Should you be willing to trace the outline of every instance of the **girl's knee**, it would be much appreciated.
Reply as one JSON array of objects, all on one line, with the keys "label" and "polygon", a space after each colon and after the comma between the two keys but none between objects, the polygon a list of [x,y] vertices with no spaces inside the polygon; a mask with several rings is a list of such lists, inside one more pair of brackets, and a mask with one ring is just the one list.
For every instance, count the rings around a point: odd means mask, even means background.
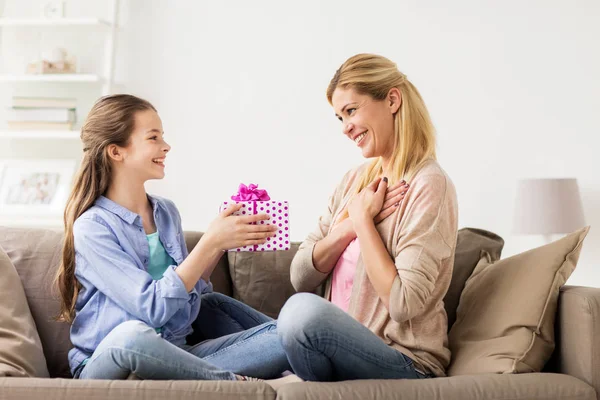
[{"label": "girl's knee", "polygon": [[205,304],[216,305],[223,302],[226,302],[231,299],[230,297],[218,292],[209,292],[211,293],[202,294],[201,299],[202,304]]},{"label": "girl's knee", "polygon": [[103,341],[112,346],[124,348],[130,348],[135,347],[140,343],[147,343],[148,341],[159,337],[155,330],[143,322],[136,320],[130,320],[117,325],[107,336]]}]

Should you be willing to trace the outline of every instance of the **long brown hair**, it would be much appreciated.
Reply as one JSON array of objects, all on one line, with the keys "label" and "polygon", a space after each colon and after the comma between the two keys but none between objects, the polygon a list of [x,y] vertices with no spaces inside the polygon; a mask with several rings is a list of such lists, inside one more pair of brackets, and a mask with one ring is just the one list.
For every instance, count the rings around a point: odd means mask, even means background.
[{"label": "long brown hair", "polygon": [[76,176],[64,213],[64,242],[62,252],[62,261],[55,278],[55,285],[61,297],[61,310],[57,319],[61,321],[72,322],[75,314],[75,305],[79,291],[81,287],[75,276],[75,253],[73,231],[73,226],[76,219],[92,206],[97,198],[105,193],[109,186],[112,170],[110,159],[107,152],[108,145],[114,144],[123,148],[128,145],[135,122],[135,113],[139,111],[152,110],[156,111],[154,107],[147,101],[131,95],[120,94],[102,97],[96,102],[89,113],[81,130],[81,138],[84,147],[82,161]]},{"label": "long brown hair", "polygon": [[[392,156],[392,172],[388,177],[390,185],[404,179],[408,182],[426,161],[436,159],[436,149],[435,130],[424,102],[417,89],[397,67],[395,63],[382,56],[373,54],[358,54],[345,61],[332,78],[326,92],[328,101],[332,105],[332,98],[336,88],[351,89],[362,95],[367,95],[376,100],[385,100],[391,88],[396,88],[401,92],[402,100],[400,108],[394,117],[395,146]],[[380,156],[371,162],[363,171],[354,192],[358,193],[383,173],[383,164]],[[339,223],[348,216],[345,210],[338,220]]]}]

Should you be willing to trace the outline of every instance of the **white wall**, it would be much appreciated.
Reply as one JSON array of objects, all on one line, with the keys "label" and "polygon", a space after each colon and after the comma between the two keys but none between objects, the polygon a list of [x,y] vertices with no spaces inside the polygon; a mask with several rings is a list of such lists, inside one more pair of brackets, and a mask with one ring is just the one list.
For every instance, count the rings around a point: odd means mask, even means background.
[{"label": "white wall", "polygon": [[314,226],[332,190],[345,171],[363,161],[357,148],[341,135],[341,128],[325,98],[325,89],[336,68],[348,57],[359,52],[375,52],[394,60],[420,90],[433,116],[439,139],[439,160],[457,186],[460,209],[460,227],[471,226],[491,230],[506,238],[505,257],[541,244],[541,239],[510,234],[516,179],[530,177],[576,177],[579,181],[587,222],[593,226],[586,240],[578,268],[568,283],[600,287],[600,180],[595,176],[600,167],[595,153],[599,151],[600,67],[600,2],[592,0],[470,1],[315,1],[209,1],[124,0],[122,5],[122,25],[118,49],[117,76],[131,93],[148,98],[158,109],[173,150],[167,160],[167,179],[149,184],[148,191],[174,199],[183,216],[185,230],[203,230],[215,216],[220,202],[229,198],[240,182],[261,184],[274,197],[290,200],[292,211],[292,239],[301,241]]}]

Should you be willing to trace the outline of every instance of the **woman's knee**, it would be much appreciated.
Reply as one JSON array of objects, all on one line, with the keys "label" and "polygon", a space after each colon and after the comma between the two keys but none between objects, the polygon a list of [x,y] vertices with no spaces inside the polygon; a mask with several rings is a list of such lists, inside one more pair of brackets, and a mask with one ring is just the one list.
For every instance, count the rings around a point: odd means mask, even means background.
[{"label": "woman's knee", "polygon": [[316,295],[309,293],[298,293],[289,298],[282,308],[277,321],[277,329],[284,346],[290,342],[300,340],[303,338],[309,337],[323,329],[327,329],[327,323],[330,319],[330,308],[332,305],[326,300]]}]

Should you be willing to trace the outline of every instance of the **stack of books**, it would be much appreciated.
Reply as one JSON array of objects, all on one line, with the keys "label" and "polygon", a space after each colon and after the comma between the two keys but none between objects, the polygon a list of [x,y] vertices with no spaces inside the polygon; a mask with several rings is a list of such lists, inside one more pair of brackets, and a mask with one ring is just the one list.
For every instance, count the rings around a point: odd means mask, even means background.
[{"label": "stack of books", "polygon": [[12,97],[12,108],[8,111],[7,124],[9,129],[18,130],[71,130],[76,121],[76,99],[70,98],[23,97]]}]

